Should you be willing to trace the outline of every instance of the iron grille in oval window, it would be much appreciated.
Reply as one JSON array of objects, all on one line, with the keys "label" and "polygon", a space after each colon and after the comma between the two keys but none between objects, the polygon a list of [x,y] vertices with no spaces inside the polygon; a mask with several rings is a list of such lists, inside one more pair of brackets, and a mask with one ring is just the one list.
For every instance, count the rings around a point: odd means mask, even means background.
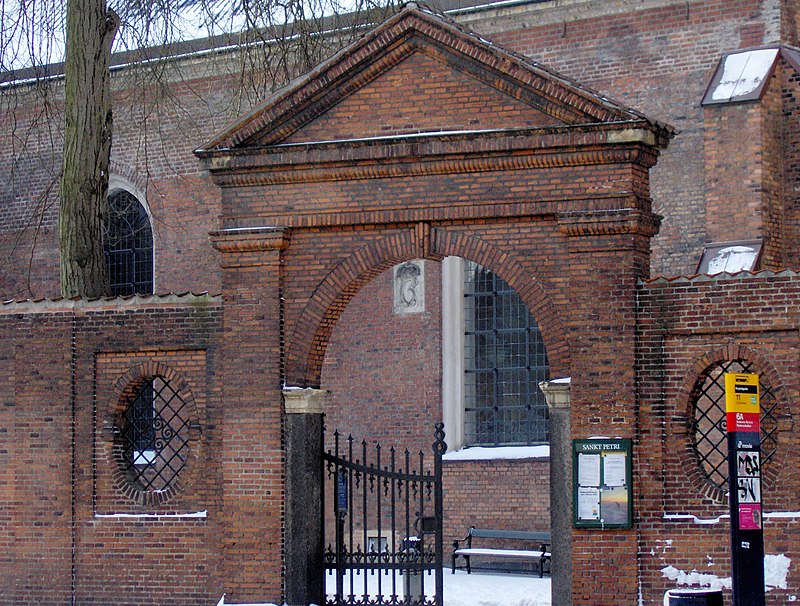
[{"label": "iron grille in oval window", "polygon": [[123,413],[119,430],[121,464],[131,482],[142,491],[163,491],[172,486],[185,465],[189,452],[189,436],[190,428],[189,409],[179,392],[174,389],[168,379],[156,376],[145,379],[134,391]]},{"label": "iron grille in oval window", "polygon": [[[720,489],[727,490],[728,470],[724,374],[729,372],[738,373],[759,373],[752,363],[741,360],[719,362],[711,367],[697,380],[692,397],[693,408],[691,430],[694,449],[702,469],[709,481]],[[762,375],[760,376],[761,430],[761,457],[763,469],[768,466],[777,448],[778,438],[777,400],[771,386],[765,383]]]}]

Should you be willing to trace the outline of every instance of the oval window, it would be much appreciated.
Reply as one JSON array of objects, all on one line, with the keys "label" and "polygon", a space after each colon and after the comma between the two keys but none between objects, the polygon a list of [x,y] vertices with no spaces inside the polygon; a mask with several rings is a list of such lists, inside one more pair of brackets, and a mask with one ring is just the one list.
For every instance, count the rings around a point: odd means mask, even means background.
[{"label": "oval window", "polygon": [[140,379],[126,390],[127,396],[117,426],[118,441],[116,451],[118,461],[131,484],[141,492],[162,492],[175,487],[179,475],[186,464],[190,451],[190,407],[186,405],[186,399],[166,378],[159,375]]},{"label": "oval window", "polygon": [[777,400],[770,385],[765,382],[764,377],[751,363],[743,360],[720,361],[711,366],[698,378],[692,393],[692,405],[691,432],[694,450],[701,468],[708,481],[718,488],[727,491],[728,477],[727,440],[724,377],[724,373],[759,373],[761,416],[761,450],[762,470],[767,468],[776,451],[778,443]]}]

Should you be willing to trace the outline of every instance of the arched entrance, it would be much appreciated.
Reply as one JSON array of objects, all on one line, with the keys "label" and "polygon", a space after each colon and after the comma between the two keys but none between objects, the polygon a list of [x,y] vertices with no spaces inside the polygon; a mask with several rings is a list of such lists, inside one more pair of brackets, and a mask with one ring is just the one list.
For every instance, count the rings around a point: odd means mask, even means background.
[{"label": "arched entrance", "polygon": [[[292,425],[312,444],[321,442],[321,418],[312,406],[297,416],[283,405],[282,388],[317,388],[331,330],[354,295],[383,270],[412,259],[440,260],[451,255],[467,258],[503,276],[533,313],[545,338],[553,375],[572,377],[573,416],[570,427],[575,438],[596,435],[600,428],[613,427],[614,435],[633,436],[635,425],[633,308],[636,280],[648,274],[649,241],[659,224],[649,205],[648,171],[672,134],[669,130],[460,29],[445,18],[410,4],[356,43],[276,95],[197,152],[222,192],[222,228],[211,236],[222,256],[224,307],[224,386],[223,495],[227,592],[234,599],[302,600],[313,594],[303,567],[317,547],[301,540],[307,521],[320,515],[301,494],[308,487],[292,484],[312,450],[291,444]],[[636,549],[635,528],[597,534],[574,532],[570,544],[573,567],[592,569],[597,548],[602,547],[608,565],[627,565]],[[605,580],[605,590],[631,603],[637,590],[635,575]],[[236,464],[243,455],[259,463],[245,475]]]},{"label": "arched entrance", "polygon": [[[379,447],[385,467],[394,453],[394,467],[404,464],[404,453],[409,451],[414,468],[419,468],[417,453],[423,453],[426,471],[433,473],[433,426],[444,418],[446,447],[440,480],[445,496],[442,510],[435,512],[429,498],[410,512],[410,527],[401,510],[406,505],[389,476],[383,475],[385,492],[370,490],[355,497],[356,505],[340,512],[346,519],[347,538],[342,560],[353,550],[354,588],[362,596],[364,578],[371,579],[370,592],[384,591],[387,601],[407,575],[392,574],[405,563],[405,536],[419,536],[417,519],[437,513],[444,538],[445,589],[462,578],[450,574],[453,540],[463,540],[470,526],[488,529],[540,532],[550,532],[548,436],[548,409],[538,383],[549,379],[546,348],[535,319],[513,289],[499,275],[475,263],[449,256],[441,262],[417,259],[387,269],[360,290],[340,316],[328,342],[321,378],[325,399],[326,450],[335,450],[333,431],[339,432],[338,452],[348,453],[351,445],[358,461],[376,460]],[[330,486],[325,495],[327,588],[331,600],[338,544],[334,539],[335,493]],[[538,573],[541,561],[531,558],[480,558],[471,566]],[[433,533],[423,534],[426,563],[434,561]],[[380,543],[380,555],[366,560],[358,554]],[[542,546],[520,538],[511,547],[532,550]],[[433,597],[434,575],[428,575],[423,588]],[[484,547],[500,545],[496,539],[482,542]]]}]

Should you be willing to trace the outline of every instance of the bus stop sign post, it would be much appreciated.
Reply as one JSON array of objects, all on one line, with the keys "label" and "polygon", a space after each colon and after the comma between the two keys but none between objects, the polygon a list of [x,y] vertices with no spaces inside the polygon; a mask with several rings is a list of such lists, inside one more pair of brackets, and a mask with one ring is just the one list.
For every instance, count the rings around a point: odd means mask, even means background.
[{"label": "bus stop sign post", "polygon": [[725,373],[726,412],[729,470],[729,493],[731,532],[732,586],[733,606],[765,606],[764,574],[764,550],[762,512],[760,444],[760,400],[758,375],[749,373]]}]

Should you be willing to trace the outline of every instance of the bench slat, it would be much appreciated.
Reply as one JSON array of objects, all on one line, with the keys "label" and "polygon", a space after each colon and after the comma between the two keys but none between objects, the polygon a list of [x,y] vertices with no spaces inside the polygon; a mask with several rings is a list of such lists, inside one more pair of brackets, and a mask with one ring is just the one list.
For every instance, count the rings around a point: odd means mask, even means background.
[{"label": "bench slat", "polygon": [[514,539],[515,540],[540,540],[549,542],[551,534],[547,532],[515,531],[511,530],[499,530],[472,528],[468,533],[474,537],[479,538]]},{"label": "bench slat", "polygon": [[459,548],[454,553],[458,555],[510,557],[525,558],[533,558],[538,559],[543,556],[549,556],[549,552],[525,550],[492,549],[490,548]]}]

